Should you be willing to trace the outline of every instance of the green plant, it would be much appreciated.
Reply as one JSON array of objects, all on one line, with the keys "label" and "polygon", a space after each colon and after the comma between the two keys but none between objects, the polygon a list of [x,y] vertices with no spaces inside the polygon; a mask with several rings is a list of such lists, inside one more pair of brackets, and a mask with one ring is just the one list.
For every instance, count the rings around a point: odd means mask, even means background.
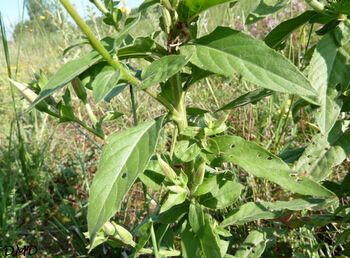
[{"label": "green plant", "polygon": [[[219,27],[204,37],[197,38],[198,16],[209,8],[230,2],[239,3],[247,17],[247,22],[252,23],[284,7],[289,1],[266,7],[262,1],[240,1],[218,0],[205,1],[145,0],[135,15],[125,18],[117,7],[118,1],[106,0],[102,3],[97,0],[92,1],[106,17],[105,23],[114,27],[117,32],[99,41],[67,0],[60,1],[86,36],[93,50],[81,58],[68,62],[48,82],[36,84],[32,92],[26,85],[12,80],[13,84],[32,102],[31,106],[58,118],[63,122],[77,123],[106,142],[99,164],[99,168],[91,186],[88,213],[88,235],[91,249],[102,243],[107,242],[114,247],[123,247],[134,256],[140,255],[199,257],[224,257],[236,252],[237,257],[259,257],[271,244],[276,235],[282,234],[280,229],[262,226],[250,232],[242,246],[234,250],[230,247],[233,230],[229,227],[262,219],[279,221],[287,224],[289,220],[284,217],[299,211],[329,209],[333,214],[327,221],[337,223],[339,212],[331,209],[338,207],[343,213],[343,221],[347,222],[348,210],[339,205],[337,196],[330,185],[322,183],[329,175],[334,167],[342,163],[349,153],[350,140],[348,120],[339,120],[340,112],[349,112],[349,22],[346,16],[350,15],[349,6],[345,0],[324,4],[317,1],[305,1],[314,9],[282,23],[269,33],[263,42],[242,32],[225,27]],[[226,121],[229,115],[226,111],[250,103],[255,103],[274,92],[281,92],[301,96],[292,108],[295,120],[298,121],[297,110],[310,105],[320,134],[313,138],[309,146],[276,156],[256,143],[248,141],[236,135],[228,135]],[[114,110],[97,119],[88,102],[87,94],[92,94],[96,104],[115,96],[129,85],[135,124],[137,116],[133,98],[134,90],[144,91],[168,110],[165,115],[106,137],[102,123],[119,118],[122,114]],[[186,105],[186,93],[201,79],[216,75],[230,77],[238,73],[244,80],[263,88],[246,94],[213,112]],[[288,59],[276,51],[284,48],[286,40],[294,30],[308,22],[325,25],[316,33],[324,37],[304,55],[313,57],[303,68],[304,73]],[[134,183],[140,180],[143,184],[147,217],[131,232],[109,219],[120,209],[123,200]],[[265,179],[277,185],[276,195],[280,194],[281,190],[293,192],[274,202],[264,201],[252,202],[236,205],[245,186],[234,177],[236,166],[253,176]],[[162,14],[160,18],[160,31],[147,37],[132,38],[129,32],[150,8],[159,8]],[[161,155],[155,152],[160,133],[165,124],[174,124],[170,148]],[[71,98],[71,89],[84,105],[91,122],[83,121],[75,116]],[[151,212],[147,187],[166,189],[155,211]],[[144,59],[150,63],[141,71],[129,64],[128,59]],[[57,102],[52,96],[55,91],[66,87],[61,101]],[[293,168],[283,160],[292,160]],[[346,238],[346,230],[339,243]],[[65,86],[71,82],[72,89]],[[150,89],[159,85],[159,90]]]}]

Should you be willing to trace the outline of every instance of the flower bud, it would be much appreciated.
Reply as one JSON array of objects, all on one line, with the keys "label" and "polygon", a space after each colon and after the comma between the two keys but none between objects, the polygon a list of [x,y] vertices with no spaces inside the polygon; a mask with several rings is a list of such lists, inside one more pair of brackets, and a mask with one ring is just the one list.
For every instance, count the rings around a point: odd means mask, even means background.
[{"label": "flower bud", "polygon": [[103,227],[104,232],[108,235],[112,235],[112,236],[114,235],[116,230],[114,226],[111,222],[106,222]]},{"label": "flower bud", "polygon": [[205,173],[205,167],[206,163],[204,162],[202,162],[198,167],[194,174],[193,175],[193,184],[194,186],[198,186],[202,184],[203,182],[204,177]]},{"label": "flower bud", "polygon": [[[22,83],[17,82],[11,79],[9,79],[10,81],[17,89],[26,100],[31,104],[36,100],[38,96],[35,92],[30,89],[30,86]],[[46,112],[48,111],[48,106],[46,102],[42,101],[35,105],[35,108],[39,110],[39,111]]]},{"label": "flower bud", "polygon": [[87,103],[87,94],[84,86],[81,81],[78,77],[75,77],[71,82],[72,85],[75,92],[79,99],[83,101],[83,103]]},{"label": "flower bud", "polygon": [[134,243],[133,238],[131,233],[123,227],[119,225],[114,222],[112,222],[116,231],[117,235],[115,236],[118,238],[123,242],[129,244],[130,244]]},{"label": "flower bud", "polygon": [[158,162],[163,172],[168,178],[170,180],[173,182],[177,181],[176,180],[177,175],[174,170],[170,167],[170,165],[163,160],[161,158],[159,154],[157,154]]}]

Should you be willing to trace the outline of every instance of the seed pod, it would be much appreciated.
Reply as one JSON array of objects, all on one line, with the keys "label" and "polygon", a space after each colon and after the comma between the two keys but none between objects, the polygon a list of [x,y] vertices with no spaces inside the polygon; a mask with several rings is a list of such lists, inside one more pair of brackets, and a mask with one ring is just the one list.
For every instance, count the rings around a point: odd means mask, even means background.
[{"label": "seed pod", "polygon": [[170,180],[173,182],[177,181],[176,180],[177,175],[174,170],[170,167],[170,165],[163,160],[161,158],[159,154],[157,154],[158,162],[163,172],[168,178]]},{"label": "seed pod", "polygon": [[114,226],[111,222],[106,222],[103,227],[104,232],[108,235],[112,235],[112,236],[114,235],[116,230]]},{"label": "seed pod", "polygon": [[75,92],[79,99],[83,101],[84,104],[87,103],[87,94],[84,86],[78,77],[75,77],[71,82],[72,85]]}]

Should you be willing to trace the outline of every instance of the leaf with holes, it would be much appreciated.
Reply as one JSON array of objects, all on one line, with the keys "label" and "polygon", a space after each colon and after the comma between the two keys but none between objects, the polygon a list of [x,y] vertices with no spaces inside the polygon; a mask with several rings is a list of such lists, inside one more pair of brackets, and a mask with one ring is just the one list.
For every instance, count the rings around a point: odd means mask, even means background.
[{"label": "leaf with holes", "polygon": [[321,181],[325,179],[331,172],[332,168],[342,163],[350,153],[350,135],[349,122],[338,121],[331,130],[328,135],[324,135],[320,134],[316,136],[312,139],[312,143],[307,147],[303,154],[293,168],[296,172],[305,174],[312,179],[316,181]]},{"label": "leaf with holes", "polygon": [[267,46],[261,41],[239,31],[223,27],[218,27],[214,32],[180,48],[181,54],[191,57],[190,62],[202,69],[206,70],[229,77],[236,73],[240,74],[247,80],[259,86],[269,89],[282,92],[301,95],[314,95],[315,92],[306,77],[287,59],[283,56]]},{"label": "leaf with holes", "polygon": [[[264,178],[281,186],[286,190],[301,194],[322,197],[333,197],[336,195],[316,182],[304,176],[296,175],[289,167],[289,166],[280,159],[255,143],[247,141],[240,137],[236,136],[223,136],[214,138],[217,142],[220,149],[226,150],[223,155],[223,157],[227,162],[231,162],[241,167],[246,171],[251,174],[258,177]],[[229,145],[231,149],[227,149]]]},{"label": "leaf with holes", "polygon": [[154,152],[162,125],[163,117],[157,119],[117,133],[110,136],[107,140],[108,144],[104,147],[99,164],[98,171],[94,178],[90,191],[90,195],[88,211],[88,227],[91,243],[93,243],[96,235],[100,229],[119,209],[122,201],[124,197],[137,178],[138,174],[143,172],[146,166]]},{"label": "leaf with holes", "polygon": [[238,249],[235,254],[235,257],[240,258],[244,258],[248,257],[253,258],[260,258],[263,253],[265,249],[268,240],[265,235],[264,232],[259,232],[261,231],[253,230],[255,231],[251,231],[243,243]]}]

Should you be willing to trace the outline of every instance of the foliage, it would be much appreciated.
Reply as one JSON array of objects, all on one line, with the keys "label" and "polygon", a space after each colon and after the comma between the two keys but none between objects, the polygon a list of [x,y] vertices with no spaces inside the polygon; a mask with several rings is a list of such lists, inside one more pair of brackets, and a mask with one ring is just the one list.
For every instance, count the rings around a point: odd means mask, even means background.
[{"label": "foliage", "polygon": [[[284,8],[290,1],[273,1],[267,4],[263,1],[230,1],[214,0],[208,1],[146,0],[133,15],[124,15],[117,6],[119,2],[107,0],[102,3],[97,0],[92,1],[105,16],[104,23],[117,31],[100,41],[76,12],[68,0],[60,1],[86,36],[93,49],[84,56],[66,63],[47,81],[40,75],[36,84],[28,85],[10,80],[12,87],[16,87],[36,109],[59,119],[60,123],[75,122],[103,141],[104,145],[97,172],[90,187],[87,220],[90,251],[107,244],[117,253],[125,252],[132,257],[140,255],[198,257],[253,257],[268,256],[273,248],[280,251],[278,237],[291,229],[311,229],[331,224],[348,225],[349,209],[343,200],[350,195],[348,184],[350,174],[338,181],[329,181],[329,176],[350,154],[350,145],[348,108],[350,84],[350,24],[347,18],[347,5],[343,0],[325,4],[317,1],[306,1],[313,9],[283,22],[272,30],[263,41],[237,30],[220,26],[199,38],[198,33],[202,13],[223,4],[231,8],[237,3],[249,25]],[[262,142],[244,139],[228,126],[230,116],[228,111],[250,104],[254,104],[277,92],[291,94],[298,99],[285,115],[285,105],[280,107],[280,121],[292,112],[295,121],[304,121],[297,115],[300,108],[308,108],[319,134],[313,134],[311,141],[300,149],[287,151],[279,155],[261,146]],[[190,90],[196,89],[202,79],[239,77],[237,87],[250,83],[259,88],[222,105],[215,99],[218,106],[214,112],[188,106],[187,96]],[[107,121],[119,120],[122,114],[114,109],[98,120],[87,99],[92,96],[98,106],[129,88],[135,126],[115,133],[106,131],[104,126]],[[314,47],[306,50],[302,65],[293,62],[282,53],[290,34],[307,23],[312,24],[308,39],[315,24],[323,26],[316,32],[320,37]],[[129,230],[113,221],[130,190],[139,181],[142,185],[146,215],[142,217],[137,226]],[[134,97],[135,91],[147,94],[166,110],[162,116],[138,124]],[[140,17],[153,8],[159,8],[159,31],[135,39],[130,32],[140,21]],[[247,181],[240,176],[243,172],[248,174],[249,181],[266,180],[274,186],[263,201],[246,198]],[[348,230],[338,233],[333,249],[329,253],[346,255],[349,251]],[[90,121],[85,121],[76,115],[72,92],[85,107]],[[160,148],[160,135],[168,126],[173,128],[172,136],[168,136],[169,146]],[[158,189],[159,199],[154,209],[149,208],[154,198],[146,188]],[[257,221],[249,234],[240,232],[240,227],[247,227]],[[275,135],[286,130],[283,122],[279,122]],[[62,88],[65,92],[59,99],[55,93]],[[291,251],[297,256],[301,252],[297,248]]]}]

